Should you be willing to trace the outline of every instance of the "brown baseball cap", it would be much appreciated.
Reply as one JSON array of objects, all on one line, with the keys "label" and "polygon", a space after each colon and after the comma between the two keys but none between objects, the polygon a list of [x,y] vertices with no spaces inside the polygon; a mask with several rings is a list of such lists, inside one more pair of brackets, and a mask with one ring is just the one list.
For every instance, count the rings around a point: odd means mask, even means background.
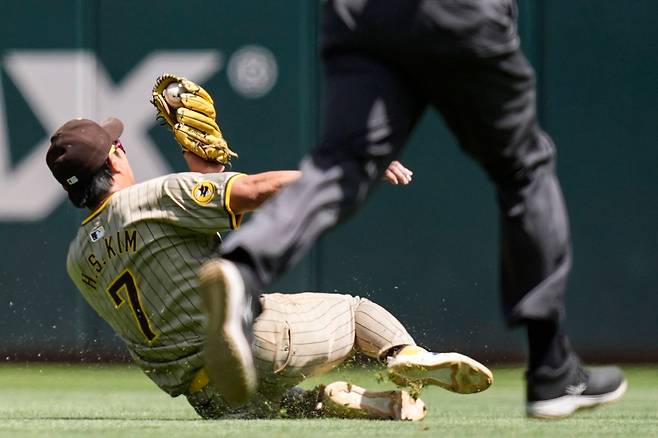
[{"label": "brown baseball cap", "polygon": [[113,143],[118,140],[123,131],[123,123],[117,118],[111,117],[99,124],[89,119],[74,119],[67,122],[56,131],[51,138],[51,143],[46,156],[46,162],[52,173],[57,180],[67,191],[71,188],[84,183],[92,177],[101,167],[107,158]]}]

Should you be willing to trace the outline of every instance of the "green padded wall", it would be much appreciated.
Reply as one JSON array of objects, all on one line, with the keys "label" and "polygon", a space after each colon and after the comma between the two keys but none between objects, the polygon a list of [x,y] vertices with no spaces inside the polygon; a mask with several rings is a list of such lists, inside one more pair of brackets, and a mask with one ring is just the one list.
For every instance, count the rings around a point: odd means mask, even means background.
[{"label": "green padded wall", "polygon": [[[51,131],[75,115],[96,118],[115,115],[126,121],[125,143],[140,180],[164,172],[185,170],[174,141],[156,123],[147,101],[153,77],[170,69],[200,81],[215,96],[221,126],[232,145],[241,155],[234,168],[247,172],[295,167],[303,152],[313,146],[318,132],[319,84],[316,44],[318,2],[220,1],[157,2],[84,0],[24,1],[5,5],[0,37],[0,291],[1,358],[65,358],[106,359],[121,356],[122,348],[110,330],[91,312],[67,280],[64,265],[67,244],[83,214],[67,205],[42,161]],[[558,146],[558,169],[570,210],[575,258],[568,296],[568,325],[574,344],[589,358],[656,359],[658,293],[658,190],[657,105],[658,31],[654,23],[658,2],[535,0],[521,4],[520,25],[525,50],[538,73],[541,121]],[[492,360],[519,360],[524,356],[523,333],[506,331],[499,311],[496,210],[493,191],[481,171],[462,154],[438,115],[430,112],[422,121],[402,159],[416,173],[410,187],[381,186],[359,215],[342,227],[327,234],[302,264],[273,287],[278,291],[337,291],[367,296],[394,311],[421,343],[440,349],[454,349]],[[195,29],[181,38],[179,21],[186,11],[194,11]]]}]

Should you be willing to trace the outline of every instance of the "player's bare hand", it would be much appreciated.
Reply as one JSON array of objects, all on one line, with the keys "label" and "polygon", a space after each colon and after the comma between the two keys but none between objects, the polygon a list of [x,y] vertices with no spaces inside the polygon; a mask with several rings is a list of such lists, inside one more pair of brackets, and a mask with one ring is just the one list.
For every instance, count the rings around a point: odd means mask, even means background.
[{"label": "player's bare hand", "polygon": [[392,161],[388,168],[385,171],[383,179],[394,185],[405,185],[409,184],[412,180],[413,172],[397,161]]}]

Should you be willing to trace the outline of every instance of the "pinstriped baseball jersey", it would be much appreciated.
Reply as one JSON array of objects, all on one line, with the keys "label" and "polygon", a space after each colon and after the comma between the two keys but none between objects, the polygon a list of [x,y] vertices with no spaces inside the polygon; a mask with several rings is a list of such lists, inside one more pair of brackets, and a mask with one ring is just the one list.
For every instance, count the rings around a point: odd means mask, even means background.
[{"label": "pinstriped baseball jersey", "polygon": [[66,270],[84,297],[94,309],[114,330],[126,344],[135,361],[155,383],[168,393],[175,396],[185,391],[195,371],[202,366],[201,355],[204,319],[198,292],[197,268],[216,253],[221,240],[218,233],[239,227],[242,217],[233,213],[229,206],[231,185],[240,174],[227,172],[210,174],[188,173],[173,174],[140,183],[115,193],[85,219],[69,249]]}]

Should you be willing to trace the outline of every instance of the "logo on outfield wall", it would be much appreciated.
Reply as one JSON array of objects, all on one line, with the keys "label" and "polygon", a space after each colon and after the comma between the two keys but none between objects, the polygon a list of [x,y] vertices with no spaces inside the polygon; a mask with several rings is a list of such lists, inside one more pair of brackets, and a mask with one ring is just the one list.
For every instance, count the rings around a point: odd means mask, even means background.
[{"label": "logo on outfield wall", "polygon": [[268,93],[276,83],[277,75],[278,74],[276,61],[272,53],[268,50],[262,47],[256,46],[246,46],[233,54],[229,60],[228,65],[228,77],[231,84],[235,91],[248,98],[256,98],[261,97]]},{"label": "logo on outfield wall", "polygon": [[[8,131],[7,121],[3,85],[0,76],[0,200],[0,221],[36,221],[46,218],[65,198],[65,193],[52,177],[45,163],[45,156],[49,143],[49,134],[73,117],[84,117],[100,121],[109,116],[117,116],[125,122],[125,129],[122,138],[129,147],[131,160],[137,179],[141,181],[170,172],[170,167],[147,133],[155,124],[154,111],[148,100],[154,79],[164,72],[175,72],[202,84],[224,68],[224,55],[216,50],[190,51],[160,51],[151,53],[134,66],[118,83],[113,82],[103,65],[93,52],[82,50],[59,50],[37,51],[9,51],[1,60],[3,69],[19,91],[47,134],[16,164],[12,166]],[[275,56],[263,46],[249,45],[238,50],[229,57],[227,68],[229,83],[238,95],[251,99],[265,97],[276,84],[278,70]],[[33,186],[36,182],[41,189],[28,196],[21,196],[24,187]]]}]

